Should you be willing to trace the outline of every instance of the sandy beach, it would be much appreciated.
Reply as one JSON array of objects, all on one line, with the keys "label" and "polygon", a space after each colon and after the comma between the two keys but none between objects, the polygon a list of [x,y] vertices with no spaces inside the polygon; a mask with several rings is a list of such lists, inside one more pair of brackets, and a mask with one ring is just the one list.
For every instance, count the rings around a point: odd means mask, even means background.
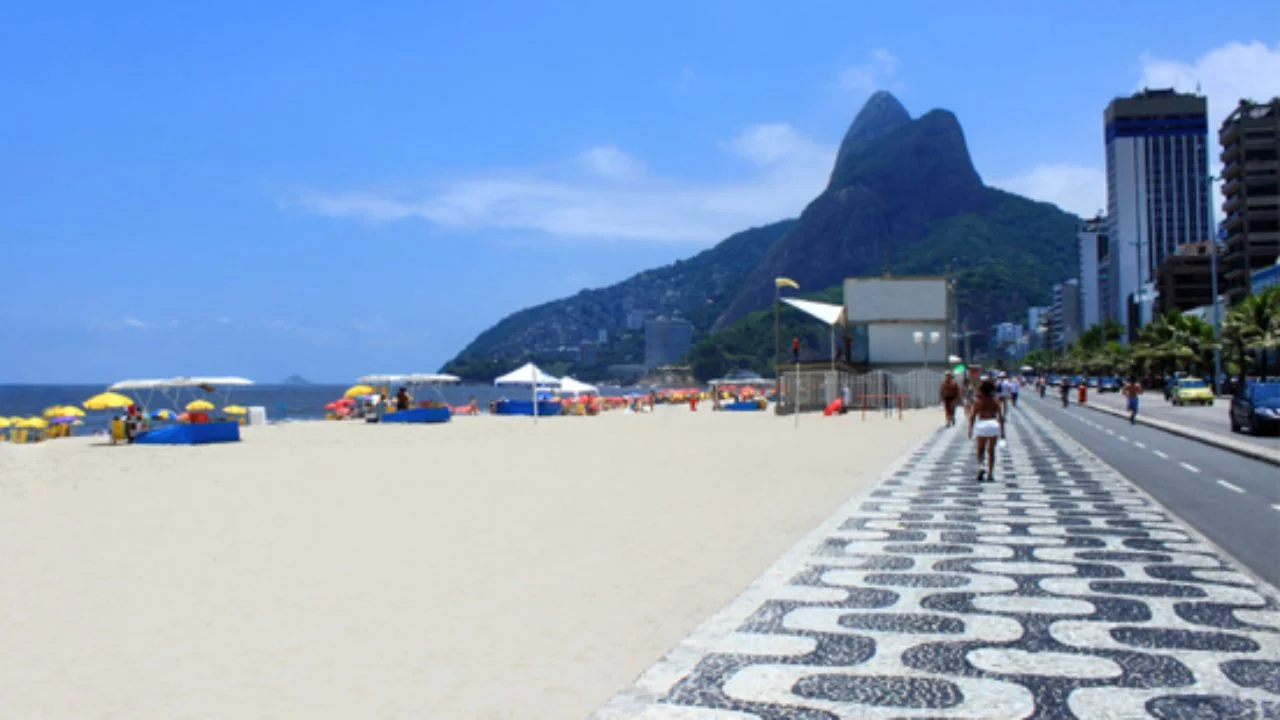
[{"label": "sandy beach", "polygon": [[247,429],[240,444],[198,447],[104,447],[84,438],[0,449],[0,704],[6,717],[75,718],[276,717],[574,718],[587,716],[739,592],[789,547],[941,422],[940,412],[909,413],[905,419],[804,416],[799,427],[767,413],[716,413],[671,407],[649,415],[607,414],[597,418],[459,418],[447,426],[402,427],[320,422]]}]

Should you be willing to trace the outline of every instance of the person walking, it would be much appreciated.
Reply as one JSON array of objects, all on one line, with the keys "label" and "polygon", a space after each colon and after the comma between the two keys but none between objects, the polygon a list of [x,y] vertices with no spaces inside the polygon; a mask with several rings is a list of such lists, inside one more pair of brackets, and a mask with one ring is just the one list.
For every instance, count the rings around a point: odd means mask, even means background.
[{"label": "person walking", "polygon": [[961,390],[952,372],[948,371],[944,375],[940,388],[939,394],[944,410],[945,426],[950,427],[955,426],[955,407],[960,395]]},{"label": "person walking", "polygon": [[1139,411],[1139,399],[1143,390],[1142,385],[1137,381],[1136,377],[1130,376],[1123,388],[1122,392],[1126,399],[1126,406],[1129,413],[1129,421],[1131,425],[1136,425],[1136,417]]},{"label": "person walking", "polygon": [[1016,408],[1018,403],[1021,381],[1018,377],[1011,377],[1009,380],[1010,398],[1012,407]]},{"label": "person walking", "polygon": [[1067,408],[1069,404],[1070,382],[1069,378],[1067,376],[1063,376],[1061,380],[1060,387],[1061,398],[1063,409]]},{"label": "person walking", "polygon": [[[997,442],[1005,437],[1005,419],[994,382],[987,380],[980,385],[973,406],[973,410],[969,418],[968,437],[975,440],[979,468],[977,476],[978,483],[987,480],[994,481],[994,461]],[[985,472],[983,466],[984,458],[986,463]]]},{"label": "person walking", "polygon": [[996,387],[1002,412],[1007,416],[1012,393],[1011,386],[1012,382],[1003,371],[997,377]]}]

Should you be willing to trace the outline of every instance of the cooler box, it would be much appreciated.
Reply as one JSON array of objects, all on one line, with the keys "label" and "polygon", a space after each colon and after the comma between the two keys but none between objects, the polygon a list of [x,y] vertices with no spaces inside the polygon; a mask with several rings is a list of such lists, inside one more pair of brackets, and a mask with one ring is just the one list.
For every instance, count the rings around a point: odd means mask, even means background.
[{"label": "cooler box", "polygon": [[265,407],[261,406],[252,406],[247,408],[248,416],[248,424],[254,426],[267,425],[267,419]]}]

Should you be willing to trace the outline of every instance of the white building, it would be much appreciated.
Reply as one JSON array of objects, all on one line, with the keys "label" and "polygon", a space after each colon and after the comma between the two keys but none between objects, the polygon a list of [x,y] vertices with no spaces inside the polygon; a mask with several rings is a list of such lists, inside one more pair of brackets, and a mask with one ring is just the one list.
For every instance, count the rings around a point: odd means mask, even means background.
[{"label": "white building", "polygon": [[1210,184],[1208,180],[1208,137],[1207,104],[1205,97],[1168,90],[1145,90],[1129,97],[1114,99],[1104,111],[1107,181],[1106,231],[1110,241],[1109,305],[1115,317],[1133,337],[1137,328],[1151,320],[1155,271],[1164,257],[1175,253],[1178,246],[1211,238]]},{"label": "white building", "polygon": [[1104,264],[1109,262],[1108,243],[1105,217],[1097,217],[1086,221],[1077,234],[1079,248],[1080,268],[1079,272],[1081,311],[1081,325],[1086,328],[1103,322],[1110,318],[1109,303],[1106,293],[1109,289],[1108,277],[1110,268]]}]

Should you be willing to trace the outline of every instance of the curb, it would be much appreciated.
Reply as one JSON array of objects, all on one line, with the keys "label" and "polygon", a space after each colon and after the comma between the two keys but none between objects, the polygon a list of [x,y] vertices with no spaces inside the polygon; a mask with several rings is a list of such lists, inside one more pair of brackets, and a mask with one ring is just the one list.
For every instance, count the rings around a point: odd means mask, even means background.
[{"label": "curb", "polygon": [[[1239,441],[1229,437],[1208,431],[1198,430],[1160,420],[1150,419],[1139,414],[1137,422],[1154,428],[1260,461],[1274,465],[1280,466],[1280,453]],[[1101,413],[1127,419],[1128,415],[1123,411],[1084,402],[1082,406]],[[1080,402],[1075,405],[1081,406]]]}]

